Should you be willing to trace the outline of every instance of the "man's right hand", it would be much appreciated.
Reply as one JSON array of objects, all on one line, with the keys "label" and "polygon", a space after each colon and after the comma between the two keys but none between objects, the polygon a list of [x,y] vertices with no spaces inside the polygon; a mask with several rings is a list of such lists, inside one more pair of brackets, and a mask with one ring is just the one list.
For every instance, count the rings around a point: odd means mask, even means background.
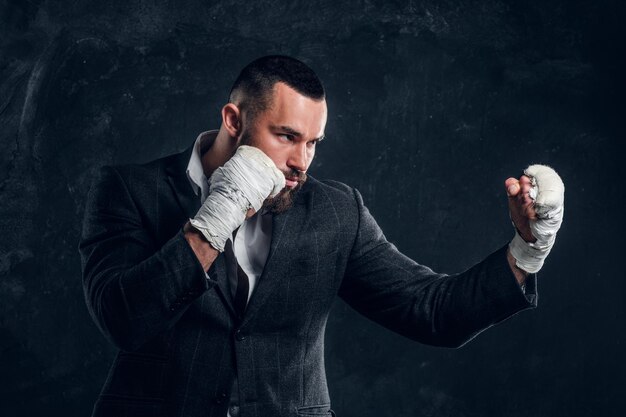
[{"label": "man's right hand", "polygon": [[202,233],[212,247],[223,253],[225,243],[235,229],[243,223],[249,210],[258,211],[267,197],[272,197],[279,193],[285,186],[285,177],[269,157],[258,148],[242,145],[237,150],[233,157],[222,166],[216,169],[209,180],[210,184],[210,193],[194,218],[190,220],[191,225]]}]

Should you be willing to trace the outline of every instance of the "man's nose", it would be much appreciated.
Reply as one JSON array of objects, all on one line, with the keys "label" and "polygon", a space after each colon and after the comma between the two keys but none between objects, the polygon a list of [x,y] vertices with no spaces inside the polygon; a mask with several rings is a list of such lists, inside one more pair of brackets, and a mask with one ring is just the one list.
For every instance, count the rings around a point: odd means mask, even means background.
[{"label": "man's nose", "polygon": [[306,143],[298,143],[300,144],[295,144],[291,150],[287,163],[288,167],[302,172],[306,171],[307,167],[307,154]]}]

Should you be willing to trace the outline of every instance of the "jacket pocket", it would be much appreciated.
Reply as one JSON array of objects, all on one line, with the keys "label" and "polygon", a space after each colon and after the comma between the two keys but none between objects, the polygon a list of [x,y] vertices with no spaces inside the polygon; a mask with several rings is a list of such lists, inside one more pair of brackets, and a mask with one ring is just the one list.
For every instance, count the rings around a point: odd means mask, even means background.
[{"label": "jacket pocket", "polygon": [[305,406],[297,408],[297,416],[306,417],[333,416],[335,416],[334,410],[330,409],[330,404],[323,404],[321,405]]}]

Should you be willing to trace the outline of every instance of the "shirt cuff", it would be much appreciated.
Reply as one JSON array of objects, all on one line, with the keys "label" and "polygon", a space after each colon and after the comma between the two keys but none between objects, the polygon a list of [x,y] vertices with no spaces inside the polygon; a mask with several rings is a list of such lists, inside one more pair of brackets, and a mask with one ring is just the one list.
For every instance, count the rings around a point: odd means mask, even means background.
[{"label": "shirt cuff", "polygon": [[537,285],[537,273],[530,273],[526,278],[524,284],[520,285],[522,292],[526,298],[531,304],[536,305],[537,299],[537,293],[536,289]]}]

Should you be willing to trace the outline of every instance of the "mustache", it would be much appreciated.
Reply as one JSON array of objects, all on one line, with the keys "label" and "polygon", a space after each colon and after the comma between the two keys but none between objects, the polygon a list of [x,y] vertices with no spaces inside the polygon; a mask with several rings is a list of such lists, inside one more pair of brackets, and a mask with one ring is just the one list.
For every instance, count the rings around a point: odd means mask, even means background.
[{"label": "mustache", "polygon": [[305,182],[307,178],[307,174],[304,172],[293,169],[289,169],[291,170],[282,171],[285,177],[292,180],[296,180],[300,184]]},{"label": "mustache", "polygon": [[264,201],[263,206],[269,213],[275,214],[279,214],[286,211],[292,206],[295,196],[299,189],[301,189],[304,183],[307,179],[307,176],[305,172],[298,171],[294,169],[288,169],[286,170],[280,170],[286,178],[296,181],[297,185],[293,188],[285,187],[274,197],[268,198]]}]

